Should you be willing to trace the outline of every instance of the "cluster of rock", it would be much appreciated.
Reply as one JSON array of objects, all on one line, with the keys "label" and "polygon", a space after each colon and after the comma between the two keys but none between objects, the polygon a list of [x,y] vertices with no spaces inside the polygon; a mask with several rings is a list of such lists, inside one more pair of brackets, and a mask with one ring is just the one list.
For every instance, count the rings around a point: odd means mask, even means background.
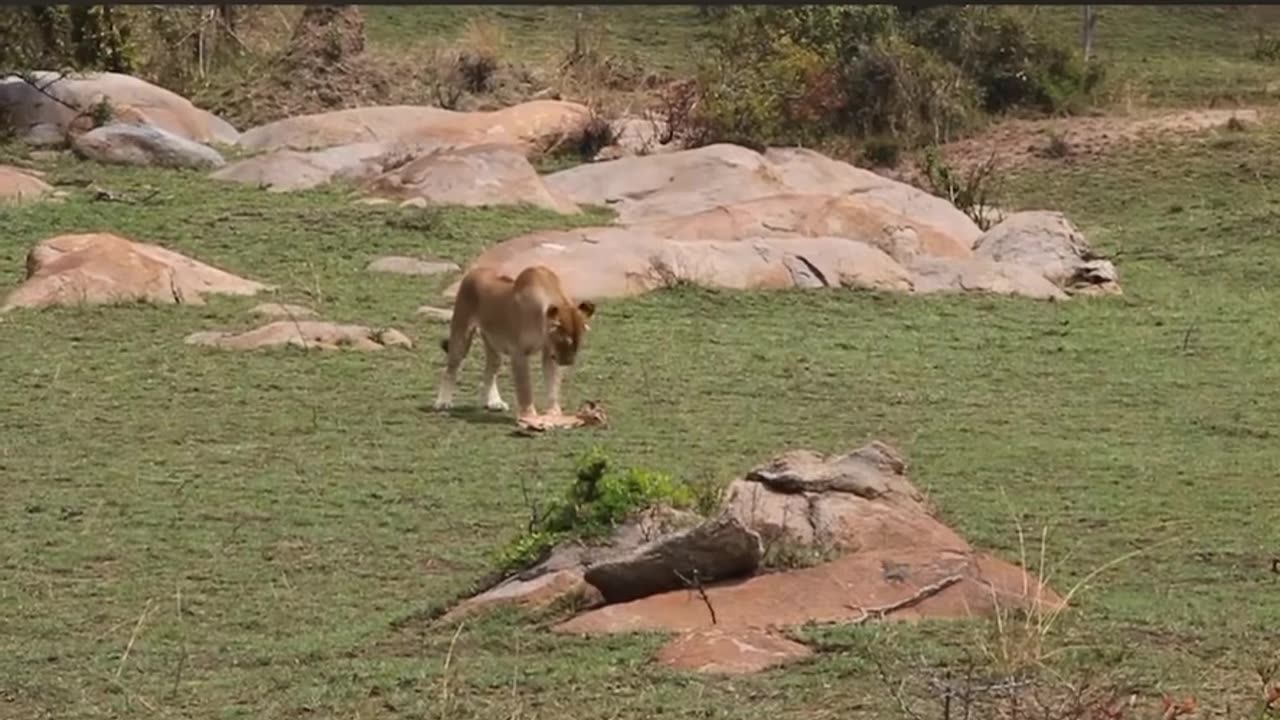
[{"label": "cluster of rock", "polygon": [[539,262],[557,270],[574,296],[593,299],[633,295],[680,283],[735,289],[849,287],[914,293],[983,292],[1061,301],[1072,294],[1120,292],[1114,266],[1094,253],[1078,230],[1060,212],[1017,212],[985,232],[947,200],[808,150],[774,148],[762,153],[723,143],[695,149],[582,165],[544,177],[548,189],[577,203],[609,206],[617,212],[616,225],[534,233],[496,244],[474,261],[508,272]]},{"label": "cluster of rock", "polygon": [[[656,144],[660,126],[635,118],[616,121],[614,158],[539,177],[528,157],[582,138],[598,120],[581,104],[541,99],[490,112],[460,112],[431,107],[381,106],[347,109],[279,120],[241,133],[177,95],[129,76],[110,73],[60,79],[55,73],[35,73],[33,84],[15,77],[0,81],[0,101],[18,108],[13,118],[31,143],[69,141],[80,155],[107,162],[215,169],[211,177],[285,191],[307,189],[338,180],[356,183],[372,202],[472,205],[524,204],[572,215],[584,205],[607,205],[618,213],[615,225],[516,237],[489,249],[474,261],[512,272],[533,263],[547,264],[563,276],[572,295],[594,299],[633,295],[680,282],[734,289],[849,287],[915,293],[978,292],[1060,300],[1072,295],[1120,292],[1114,265],[1094,253],[1078,230],[1058,212],[1014,213],[985,232],[949,202],[904,184],[806,150],[774,148],[761,153],[724,143],[686,151]],[[86,132],[84,110],[109,97],[115,121]],[[208,143],[228,144],[255,154],[229,164]],[[649,154],[626,157],[623,145]]]},{"label": "cluster of rock", "polygon": [[[942,198],[807,150],[772,148],[762,153],[726,143],[689,150],[657,145],[659,126],[635,119],[618,121],[613,158],[540,177],[528,157],[580,139],[598,122],[587,107],[567,101],[537,100],[491,112],[461,112],[418,106],[363,107],[285,119],[241,132],[180,96],[130,76],[112,73],[72,76],[37,71],[26,78],[0,78],[0,103],[27,142],[36,145],[67,143],[80,155],[103,162],[213,169],[212,177],[290,192],[344,179],[361,186],[369,202],[478,205],[525,204],[572,215],[585,205],[610,206],[618,214],[614,225],[520,235],[488,249],[473,262],[513,274],[536,262],[559,272],[570,294],[586,300],[622,297],[682,283],[733,289],[852,287],[912,293],[979,292],[1058,300],[1077,294],[1120,292],[1114,266],[1091,250],[1081,233],[1059,212],[1016,212],[984,232],[969,217]],[[199,288],[182,286],[181,275],[157,266],[158,247],[93,241],[53,269],[34,274],[3,307],[111,301],[121,298],[168,302],[198,302]],[[49,194],[52,189],[34,173],[0,166],[0,199],[22,202]],[[295,332],[283,343],[372,347],[383,342],[371,334],[358,341],[332,328],[324,340]],[[401,261],[385,260],[388,272],[428,273],[457,270],[453,264]],[[203,334],[190,341],[234,347],[249,340]],[[256,154],[228,164],[214,145],[232,146]],[[112,121],[95,129],[95,110],[106,100]],[[447,310],[425,308],[431,316],[447,320]],[[281,330],[262,329],[262,337],[284,337]]]},{"label": "cluster of rock", "polygon": [[[641,631],[664,631],[677,634],[658,659],[674,666],[710,672],[751,672],[808,655],[807,647],[780,633],[810,623],[846,623],[991,616],[1001,608],[1050,613],[1064,606],[1063,599],[1024,570],[976,550],[943,523],[907,477],[905,462],[893,448],[877,441],[852,452],[829,457],[809,451],[787,451],[730,484],[720,514],[708,520],[670,509],[650,509],[627,522],[604,544],[569,543],[556,547],[544,561],[458,604],[440,619],[446,623],[502,605],[534,610],[573,610],[578,614],[554,626],[556,632],[591,635]],[[780,543],[825,559],[811,566],[768,572],[761,564]]]}]

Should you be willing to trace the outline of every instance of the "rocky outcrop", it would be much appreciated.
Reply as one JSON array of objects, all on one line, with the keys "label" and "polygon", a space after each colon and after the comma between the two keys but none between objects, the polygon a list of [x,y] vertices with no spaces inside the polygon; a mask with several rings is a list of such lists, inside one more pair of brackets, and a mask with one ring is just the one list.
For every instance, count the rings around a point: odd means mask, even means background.
[{"label": "rocky outcrop", "polygon": [[[556,632],[591,635],[641,631],[664,631],[678,634],[657,656],[672,666],[705,672],[745,673],[807,657],[806,647],[778,634],[779,629],[810,624],[985,617],[1013,607],[1035,613],[1062,609],[1065,600],[1020,568],[976,550],[942,523],[925,497],[908,480],[906,463],[896,449],[875,441],[852,452],[829,456],[805,450],[788,451],[749,471],[727,488],[719,516],[695,524],[688,515],[650,514],[630,522],[604,547],[561,546],[529,573],[517,575],[447,613],[446,622],[496,604],[559,609],[577,614],[554,627]],[[808,566],[761,572],[770,548],[782,543],[819,551],[827,558]],[[679,517],[676,528],[657,519]]]},{"label": "rocky outcrop", "polygon": [[[679,284],[742,290],[845,287],[920,294],[962,292],[1014,295],[1043,300],[1064,300],[1072,293],[1116,289],[1114,267],[1096,256],[1065,218],[1016,213],[986,233],[946,200],[807,150],[771,149],[762,154],[733,145],[715,145],[697,149],[583,165],[546,176],[546,187],[580,204],[608,205],[618,213],[617,225],[519,235],[486,250],[471,263],[512,274],[537,263],[553,268],[573,296],[596,300],[640,294]],[[449,298],[457,291],[456,283],[444,291]]]}]

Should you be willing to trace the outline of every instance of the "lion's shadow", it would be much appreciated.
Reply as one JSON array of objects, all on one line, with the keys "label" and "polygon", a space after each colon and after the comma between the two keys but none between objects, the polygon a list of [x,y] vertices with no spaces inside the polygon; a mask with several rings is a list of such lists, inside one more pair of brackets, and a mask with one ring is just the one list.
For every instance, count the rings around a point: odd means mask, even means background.
[{"label": "lion's shadow", "polygon": [[443,415],[476,424],[491,425],[508,425],[515,429],[515,422],[510,412],[501,412],[490,410],[481,406],[470,406],[456,407],[446,411],[435,410],[431,405],[424,405],[419,407],[419,411],[432,415]]}]

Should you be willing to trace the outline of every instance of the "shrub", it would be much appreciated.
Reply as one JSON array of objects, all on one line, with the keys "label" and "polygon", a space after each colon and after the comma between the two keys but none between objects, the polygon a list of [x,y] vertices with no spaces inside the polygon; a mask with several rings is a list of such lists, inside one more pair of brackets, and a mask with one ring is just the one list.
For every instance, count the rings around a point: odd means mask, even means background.
[{"label": "shrub", "polygon": [[1023,106],[1049,113],[1067,110],[1094,91],[1102,79],[1101,65],[1087,65],[1069,48],[1037,38],[1023,18],[1002,7],[962,5],[930,8],[916,13],[903,27],[913,44],[931,49],[948,62],[962,69],[974,82],[980,92],[981,104],[986,111],[996,113]]},{"label": "shrub", "polygon": [[1273,62],[1280,61],[1280,38],[1262,29],[1258,29],[1254,37],[1252,55],[1254,59],[1263,62]]},{"label": "shrub", "polygon": [[868,139],[863,146],[861,155],[864,162],[872,166],[891,168],[897,167],[900,161],[901,153],[901,145],[895,138],[883,136],[876,136]]},{"label": "shrub", "polygon": [[1083,63],[1072,49],[1037,37],[1020,15],[1004,7],[940,6],[901,8],[890,6],[775,6],[734,8],[722,16],[714,48],[702,69],[702,121],[710,128],[708,140],[733,141],[749,145],[812,143],[836,135],[859,137],[887,135],[911,145],[944,142],[976,125],[986,114],[1026,109],[1038,112],[1073,111],[1089,98],[1104,77],[1100,65]]},{"label": "shrub", "polygon": [[535,508],[528,532],[517,538],[499,553],[498,563],[503,570],[513,570],[534,564],[555,545],[569,539],[588,540],[602,538],[633,514],[646,508],[659,505],[680,509],[696,507],[699,499],[693,488],[663,473],[635,468],[621,470],[614,467],[602,449],[596,447],[582,456],[577,463],[574,482],[564,496],[540,513]]},{"label": "shrub", "polygon": [[908,142],[945,142],[975,123],[974,88],[958,69],[942,61],[930,51],[911,45],[898,36],[890,36],[863,49],[859,56],[846,70],[847,115],[851,129],[859,136],[882,134],[900,138]]}]

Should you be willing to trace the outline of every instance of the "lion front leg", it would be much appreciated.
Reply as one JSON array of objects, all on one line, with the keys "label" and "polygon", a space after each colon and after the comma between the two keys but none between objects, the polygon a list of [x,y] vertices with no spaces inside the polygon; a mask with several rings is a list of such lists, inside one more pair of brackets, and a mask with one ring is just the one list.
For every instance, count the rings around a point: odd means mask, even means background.
[{"label": "lion front leg", "polygon": [[529,354],[518,351],[511,356],[511,365],[515,386],[517,405],[517,419],[523,419],[537,418],[537,412],[534,406],[533,391]]},{"label": "lion front leg", "polygon": [[509,410],[509,406],[501,397],[497,383],[497,376],[501,366],[502,356],[500,352],[487,337],[484,337],[486,356],[482,394],[482,400],[486,409],[497,412],[505,412]]},{"label": "lion front leg", "polygon": [[549,350],[544,350],[542,358],[542,368],[547,404],[547,415],[558,416],[563,414],[560,402],[560,392],[563,375],[563,369],[554,356]]}]

